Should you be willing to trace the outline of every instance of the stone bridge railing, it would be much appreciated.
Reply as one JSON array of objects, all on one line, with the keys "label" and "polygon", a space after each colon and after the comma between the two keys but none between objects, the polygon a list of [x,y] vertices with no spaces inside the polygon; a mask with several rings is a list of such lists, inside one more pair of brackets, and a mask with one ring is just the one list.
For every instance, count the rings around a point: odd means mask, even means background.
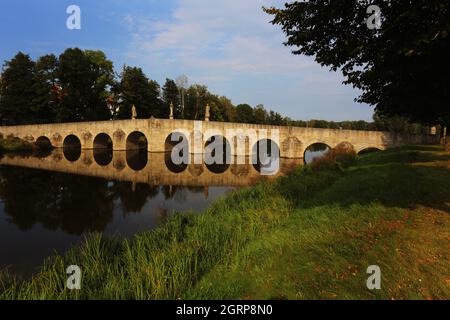
[{"label": "stone bridge railing", "polygon": [[[381,150],[406,144],[424,144],[437,143],[437,136],[406,135],[385,132],[342,130],[290,127],[219,122],[162,119],[155,119],[141,119],[109,121],[30,125],[18,126],[0,126],[0,134],[6,137],[12,135],[32,142],[41,141],[47,141],[57,148],[76,145],[84,149],[106,148],[111,142],[113,150],[130,150],[140,148],[144,141],[149,152],[166,152],[170,143],[171,133],[180,132],[188,141],[190,153],[203,153],[206,141],[213,136],[222,135],[230,145],[231,155],[249,156],[254,152],[256,143],[262,139],[271,139],[278,144],[281,158],[303,158],[305,150],[311,145],[317,143],[322,143],[332,147],[342,143],[350,144],[359,152],[368,148],[376,148]],[[248,133],[254,134],[256,138],[247,138]]]}]

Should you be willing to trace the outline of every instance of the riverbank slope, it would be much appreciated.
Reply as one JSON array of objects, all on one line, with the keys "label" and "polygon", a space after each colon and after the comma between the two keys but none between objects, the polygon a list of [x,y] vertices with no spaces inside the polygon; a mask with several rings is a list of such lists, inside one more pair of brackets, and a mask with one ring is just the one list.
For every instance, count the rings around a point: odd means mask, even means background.
[{"label": "riverbank slope", "polygon": [[[75,247],[65,255],[51,258],[33,279],[21,282],[4,272],[0,275],[0,299],[358,299],[450,299],[449,249],[450,211],[450,154],[437,147],[415,146],[368,154],[360,157],[348,169],[341,166],[305,166],[288,176],[271,183],[267,182],[233,192],[214,204],[202,214],[178,214],[157,230],[136,235],[132,241],[107,238],[97,235],[90,236],[84,245]],[[65,288],[67,276],[66,269],[69,265],[79,265],[82,271],[81,290],[71,291]],[[367,290],[367,268],[370,264],[379,266],[382,274],[381,290]]]}]

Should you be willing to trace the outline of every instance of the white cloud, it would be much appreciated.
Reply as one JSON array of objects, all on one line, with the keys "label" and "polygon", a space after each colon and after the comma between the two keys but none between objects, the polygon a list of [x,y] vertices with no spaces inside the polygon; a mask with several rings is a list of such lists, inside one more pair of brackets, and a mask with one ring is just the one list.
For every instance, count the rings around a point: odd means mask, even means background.
[{"label": "white cloud", "polygon": [[[214,92],[227,95],[237,103],[246,102],[253,104],[263,103],[294,118],[308,118],[323,113],[322,118],[330,119],[334,118],[332,106],[336,108],[334,101],[343,104],[342,109],[335,112],[342,118],[344,113],[348,113],[347,118],[370,118],[371,108],[354,104],[353,99],[359,94],[350,88],[342,85],[342,76],[322,68],[309,57],[291,54],[292,48],[286,47],[282,44],[286,39],[279,26],[273,26],[270,22],[272,17],[263,12],[262,6],[282,6],[281,1],[265,0],[179,0],[168,19],[162,20],[150,15],[127,15],[123,17],[123,23],[130,31],[130,43],[126,56],[161,81],[166,77],[175,77],[181,74],[187,74],[192,82],[207,84]],[[309,105],[298,106],[299,101]],[[314,110],[313,114],[307,110]]]},{"label": "white cloud", "polygon": [[[180,69],[187,70],[200,75],[206,70],[217,75],[231,75],[239,73],[260,74],[278,74],[298,72],[312,64],[310,59],[294,56],[290,53],[290,49],[283,46],[283,35],[278,28],[269,24],[270,17],[261,10],[263,5],[271,5],[272,1],[250,1],[234,0],[220,1],[186,0],[180,2],[170,21],[153,21],[147,17],[133,17],[127,14],[123,19],[126,26],[131,29],[132,37],[129,55],[148,63],[150,68],[176,63]],[[147,57],[159,57],[157,62],[147,62]]]}]

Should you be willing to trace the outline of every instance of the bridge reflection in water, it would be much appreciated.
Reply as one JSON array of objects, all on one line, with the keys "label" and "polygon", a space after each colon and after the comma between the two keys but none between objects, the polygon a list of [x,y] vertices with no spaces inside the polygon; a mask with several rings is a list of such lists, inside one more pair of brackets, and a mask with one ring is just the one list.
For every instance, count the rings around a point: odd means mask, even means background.
[{"label": "bridge reflection in water", "polygon": [[[0,160],[0,269],[7,267],[16,274],[30,275],[45,259],[56,251],[63,253],[72,245],[82,240],[85,234],[91,232],[101,232],[105,234],[119,234],[126,237],[130,237],[137,232],[155,228],[174,212],[190,210],[197,211],[205,209],[211,202],[234,188],[254,184],[259,178],[272,179],[276,176],[263,177],[258,173],[258,166],[249,165],[249,158],[244,158],[245,165],[232,164],[228,166],[184,165],[178,166],[171,163],[169,155],[164,153],[151,153],[136,151],[114,151],[106,149],[87,150],[71,149],[57,149],[47,155],[33,156],[5,155]],[[302,160],[281,159],[279,175],[284,174],[301,164]]]},{"label": "bridge reflection in water", "polygon": [[[147,184],[154,186],[165,185],[205,187],[210,186],[247,186],[253,184],[262,177],[257,164],[252,166],[250,157],[234,158],[234,164],[226,165],[209,165],[203,164],[176,165],[171,161],[169,153],[149,153],[138,150],[122,151],[115,151],[102,149],[88,150],[73,149],[69,150],[55,149],[52,153],[43,157],[7,155],[0,159],[0,165],[16,166],[67,173],[85,176],[99,177],[113,180]],[[303,159],[280,159],[280,171],[275,175],[265,176],[268,180],[287,173],[297,166],[303,164]]]}]

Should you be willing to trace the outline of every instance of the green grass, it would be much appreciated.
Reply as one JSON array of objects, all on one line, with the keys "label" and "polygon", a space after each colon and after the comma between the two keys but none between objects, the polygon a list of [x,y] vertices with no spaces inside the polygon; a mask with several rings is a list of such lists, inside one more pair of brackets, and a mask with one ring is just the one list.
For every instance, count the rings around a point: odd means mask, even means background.
[{"label": "green grass", "polygon": [[31,152],[33,149],[33,144],[23,140],[16,137],[8,137],[6,138],[0,137],[0,153],[4,153],[25,152]]},{"label": "green grass", "polygon": [[[64,256],[56,256],[47,261],[39,274],[26,281],[15,279],[6,272],[0,275],[0,299],[446,299],[450,298],[450,256],[448,248],[450,224],[450,156],[436,147],[407,147],[361,156],[354,165],[344,170],[330,168],[319,170],[306,166],[272,184],[267,182],[234,192],[221,199],[200,215],[178,214],[157,230],[136,235],[132,241],[93,235],[81,246],[74,247]],[[81,291],[65,290],[66,277],[65,268],[73,264],[80,265],[83,275]],[[382,290],[369,291],[366,287],[366,270],[369,265],[380,265],[382,273]]]},{"label": "green grass", "polygon": [[49,155],[53,148],[53,146],[35,142],[29,142],[25,140],[13,136],[9,136],[5,138],[0,134],[0,156],[7,154],[13,154],[32,155],[38,157],[44,157]]}]

